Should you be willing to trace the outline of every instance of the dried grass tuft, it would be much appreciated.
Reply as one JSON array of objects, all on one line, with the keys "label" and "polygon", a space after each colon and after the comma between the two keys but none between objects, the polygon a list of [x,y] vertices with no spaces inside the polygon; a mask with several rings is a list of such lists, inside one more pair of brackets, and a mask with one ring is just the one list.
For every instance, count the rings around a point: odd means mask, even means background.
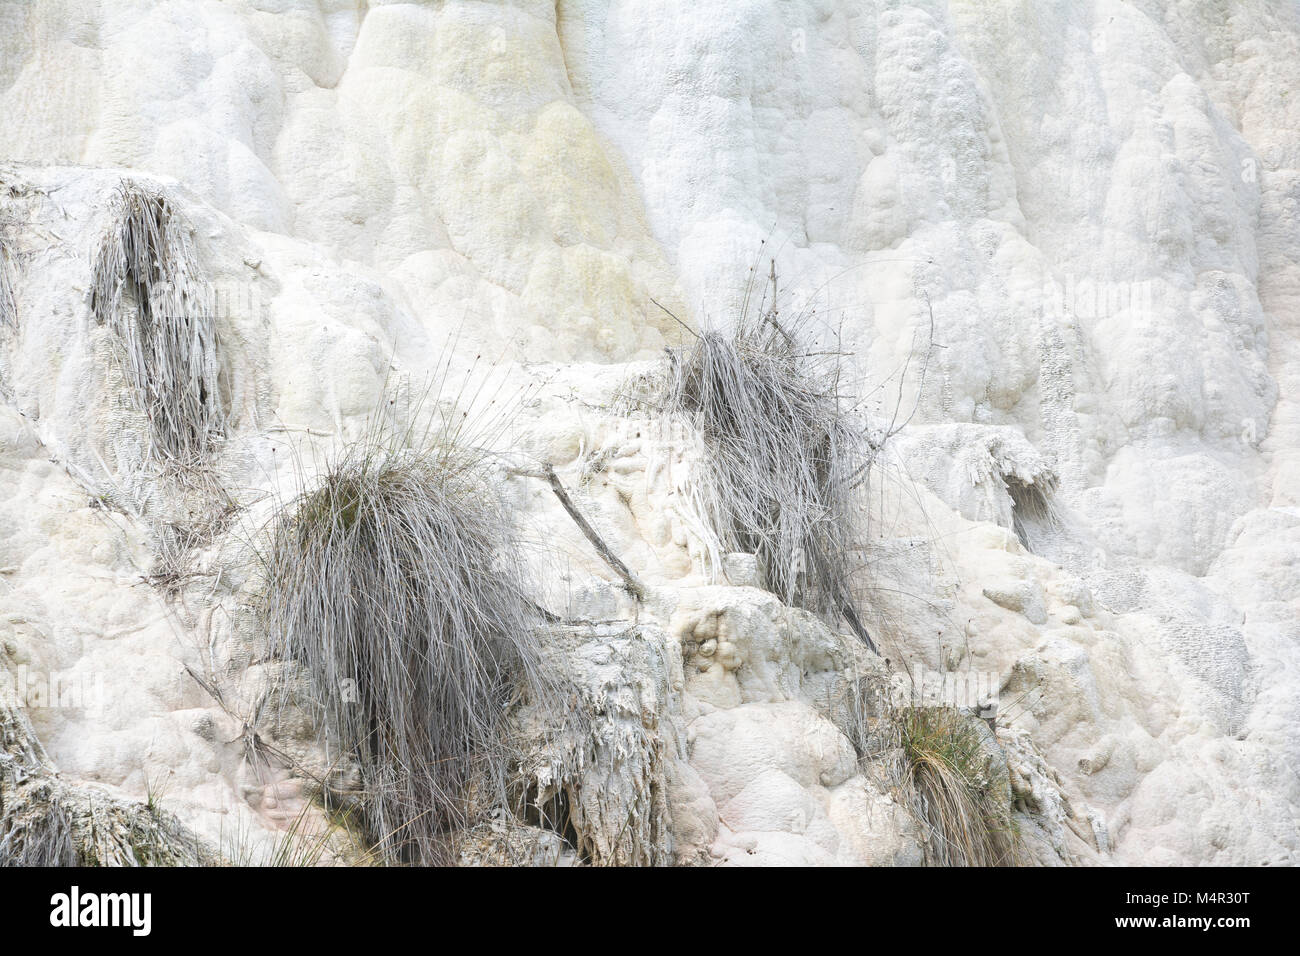
[{"label": "dried grass tuft", "polygon": [[126,799],[94,785],[74,785],[60,781],[4,672],[11,664],[0,644],[0,866],[138,866],[208,865],[220,862],[217,854],[174,816],[156,806]]},{"label": "dried grass tuft", "polygon": [[404,447],[400,441],[372,436],[343,450],[315,486],[282,507],[274,520],[264,557],[266,589],[262,612],[274,653],[303,663],[321,697],[316,704],[331,743],[359,764],[363,792],[359,802],[365,830],[383,857],[393,862],[442,863],[455,859],[458,834],[506,802],[506,776],[514,761],[505,741],[504,718],[520,694],[544,696],[552,692],[539,664],[539,621],[512,516],[488,470],[486,456],[450,432],[418,451]]},{"label": "dried grass tuft", "polygon": [[812,340],[811,314],[787,319],[774,308],[775,294],[756,309],[745,309],[732,329],[703,331],[686,347],[670,352],[669,372],[658,403],[661,410],[694,426],[706,448],[702,475],[691,492],[696,507],[718,536],[723,550],[756,554],[763,584],[785,603],[826,615],[842,615],[869,646],[874,646],[861,624],[852,583],[855,550],[866,540],[864,508],[860,493],[875,454],[862,423],[856,421],[854,403],[841,393],[841,355],[836,348],[824,349]]},{"label": "dried grass tuft", "polygon": [[74,846],[71,822],[57,794],[51,794],[43,812],[20,815],[11,811],[5,820],[4,831],[0,839],[0,866],[29,867],[62,867],[78,865],[78,856]]},{"label": "dried grass tuft", "polygon": [[897,778],[909,807],[926,832],[925,851],[928,866],[1013,866],[1017,860],[1017,839],[1010,813],[1009,785],[996,779],[996,765],[974,720],[951,707],[908,705],[897,708],[892,715],[891,727],[902,763]]},{"label": "dried grass tuft", "polygon": [[122,182],[112,200],[111,227],[98,249],[92,279],[91,308],[96,321],[111,328],[119,344],[122,367],[138,406],[149,422],[151,455],[161,463],[187,466],[202,462],[226,432],[226,411],[220,388],[218,350],[211,292],[203,278],[190,239],[189,229],[167,193],[153,186],[130,180]]},{"label": "dried grass tuft", "polygon": [[1005,482],[1012,504],[1013,529],[1021,543],[1033,553],[1043,553],[1044,542],[1063,530],[1064,524],[1055,498],[1056,478],[1048,474],[1035,480],[1025,480],[1012,476],[1006,476]]}]

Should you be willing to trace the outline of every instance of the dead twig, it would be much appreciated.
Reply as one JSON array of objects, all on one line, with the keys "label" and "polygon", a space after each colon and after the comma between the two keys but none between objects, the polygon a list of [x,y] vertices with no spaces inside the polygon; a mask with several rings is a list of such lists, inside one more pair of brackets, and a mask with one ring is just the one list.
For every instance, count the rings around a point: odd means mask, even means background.
[{"label": "dead twig", "polygon": [[542,478],[549,482],[554,493],[563,507],[609,567],[621,577],[627,590],[643,603],[646,595],[645,585],[609,547],[592,527],[573,502],[552,466],[546,462],[541,472],[515,471],[519,474]]}]

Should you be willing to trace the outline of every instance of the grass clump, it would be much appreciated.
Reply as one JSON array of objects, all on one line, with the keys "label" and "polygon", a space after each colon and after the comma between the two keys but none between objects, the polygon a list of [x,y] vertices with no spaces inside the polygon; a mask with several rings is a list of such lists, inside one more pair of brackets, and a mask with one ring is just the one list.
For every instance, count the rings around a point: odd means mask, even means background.
[{"label": "grass clump", "polygon": [[844,619],[869,646],[875,647],[861,623],[851,582],[854,552],[866,538],[860,493],[874,454],[863,426],[854,419],[855,405],[841,394],[840,351],[821,348],[811,339],[812,314],[785,319],[776,308],[775,277],[772,296],[753,310],[746,305],[733,328],[704,330],[688,346],[669,353],[669,372],[658,405],[670,415],[693,425],[705,444],[704,472],[693,491],[706,524],[716,532],[722,549],[756,554],[763,585],[787,604]]},{"label": "grass clump", "polygon": [[78,856],[74,844],[71,820],[56,794],[50,794],[43,812],[20,815],[12,810],[6,816],[0,837],[0,867],[61,867],[78,865]]},{"label": "grass clump", "polygon": [[1013,530],[1024,547],[1034,553],[1042,553],[1044,539],[1061,532],[1063,528],[1060,512],[1054,497],[1057,483],[1054,475],[1048,473],[1035,480],[1009,476],[1004,479],[1007,490],[1012,502]]},{"label": "grass clump", "polygon": [[43,778],[8,792],[4,816],[0,823],[0,866],[195,866],[220,864],[221,858],[171,813],[118,797],[92,786],[76,787]]},{"label": "grass clump", "polygon": [[148,420],[151,455],[164,464],[192,465],[202,460],[224,434],[226,414],[219,381],[219,365],[212,296],[203,278],[190,240],[189,229],[170,198],[158,188],[135,181],[124,181],[113,196],[110,213],[111,227],[98,248],[92,277],[91,310],[97,322],[110,328],[117,339],[122,370],[133,393],[135,403]]},{"label": "grass clump", "polygon": [[484,813],[506,804],[505,717],[520,690],[545,694],[538,645],[538,619],[512,518],[487,470],[485,456],[451,436],[420,452],[373,436],[345,449],[315,486],[284,506],[274,522],[265,556],[266,590],[262,610],[274,653],[302,662],[316,687],[322,725],[333,743],[358,764],[361,779],[360,818],[367,835],[384,858],[396,862],[432,863],[454,859],[456,837]]},{"label": "grass clump", "polygon": [[952,707],[910,705],[899,708],[892,719],[901,761],[901,783],[918,820],[928,834],[925,843],[926,863],[938,866],[998,866],[1015,864],[1015,834],[1010,816],[1009,785],[997,780],[996,767],[974,718],[964,716]]},{"label": "grass clump", "polygon": [[13,664],[0,641],[0,866],[71,866],[204,865],[220,862],[215,852],[174,816],[156,805],[133,801],[93,784],[75,785],[62,781],[33,730],[24,708],[5,672]]},{"label": "grass clump", "polygon": [[0,866],[168,866],[207,865],[219,862],[216,853],[174,816],[155,805],[128,800],[96,785],[73,785],[60,780],[22,712],[0,686]]}]

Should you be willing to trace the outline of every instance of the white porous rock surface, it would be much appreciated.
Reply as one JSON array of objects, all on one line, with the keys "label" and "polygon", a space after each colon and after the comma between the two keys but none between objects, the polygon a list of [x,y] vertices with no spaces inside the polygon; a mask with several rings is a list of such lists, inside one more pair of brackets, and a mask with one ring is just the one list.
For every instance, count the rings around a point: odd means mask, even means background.
[{"label": "white porous rock surface", "polygon": [[[1292,3],[1094,0],[1012,6],[965,0],[758,3],[608,0],[395,3],[342,0],[0,0],[0,263],[13,290],[15,321],[0,328],[0,659],[60,777],[160,802],[215,845],[260,859],[311,805],[306,780],[290,767],[249,765],[247,723],[278,674],[246,609],[253,581],[248,543],[272,505],[452,357],[453,380],[494,361],[498,401],[522,406],[498,440],[505,455],[550,463],[609,546],[646,582],[647,601],[632,600],[542,482],[503,466],[501,477],[537,550],[549,606],[577,632],[561,649],[584,693],[614,695],[600,734],[639,742],[598,765],[609,792],[650,814],[638,860],[734,865],[919,863],[924,837],[887,785],[864,771],[838,701],[863,673],[991,674],[999,699],[996,740],[1031,863],[1300,864],[1300,40],[1300,13]],[[879,659],[843,632],[760,591],[747,556],[713,554],[683,494],[696,450],[623,413],[618,396],[691,326],[724,324],[769,258],[794,301],[811,305],[835,330],[872,421],[903,423],[874,469],[864,599]],[[145,421],[127,398],[87,296],[109,197],[125,176],[158,185],[178,204],[213,286],[232,430],[215,464],[244,509],[201,548],[191,576],[165,586],[152,576],[165,529],[195,505],[142,466]],[[301,766],[325,764],[307,716],[283,711],[256,730]],[[544,834],[532,861],[565,862],[573,855]],[[53,675],[74,694],[56,705],[41,694]]]}]

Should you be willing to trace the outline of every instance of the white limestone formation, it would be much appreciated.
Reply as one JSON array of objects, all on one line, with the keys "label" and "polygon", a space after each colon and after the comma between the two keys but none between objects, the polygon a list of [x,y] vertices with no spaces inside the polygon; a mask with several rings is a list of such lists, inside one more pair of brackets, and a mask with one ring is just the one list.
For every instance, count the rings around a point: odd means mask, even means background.
[{"label": "white limestone formation", "polygon": [[[589,739],[533,744],[535,788],[579,808],[598,786],[639,822],[612,837],[608,806],[586,805],[583,852],[541,831],[514,862],[909,864],[925,859],[925,835],[889,784],[859,760],[851,700],[861,681],[988,679],[1000,705],[990,740],[1029,863],[1296,864],[1300,859],[1300,16],[1291,3],[1166,0],[987,4],[975,1],[365,0],[0,0],[0,662],[0,679],[65,783],[161,803],[218,849],[264,859],[304,811],[329,760],[304,713],[258,709],[284,668],[259,656],[253,542],[273,508],[378,416],[402,416],[429,382],[489,381],[478,401],[511,409],[494,445],[559,627],[554,653],[594,712]],[[875,463],[861,587],[879,659],[842,626],[782,605],[763,590],[747,556],[715,554],[686,492],[698,445],[665,431],[625,399],[691,327],[728,325],[752,277],[773,267],[789,310],[812,309],[846,354],[846,378],[877,433],[905,420]],[[211,285],[228,428],[212,459],[219,491],[162,474],[90,296],[114,192],[125,178],[156,186],[176,205]],[[630,597],[535,472],[548,463],[611,549],[646,583],[646,601]],[[255,736],[288,756],[250,761]]]}]

